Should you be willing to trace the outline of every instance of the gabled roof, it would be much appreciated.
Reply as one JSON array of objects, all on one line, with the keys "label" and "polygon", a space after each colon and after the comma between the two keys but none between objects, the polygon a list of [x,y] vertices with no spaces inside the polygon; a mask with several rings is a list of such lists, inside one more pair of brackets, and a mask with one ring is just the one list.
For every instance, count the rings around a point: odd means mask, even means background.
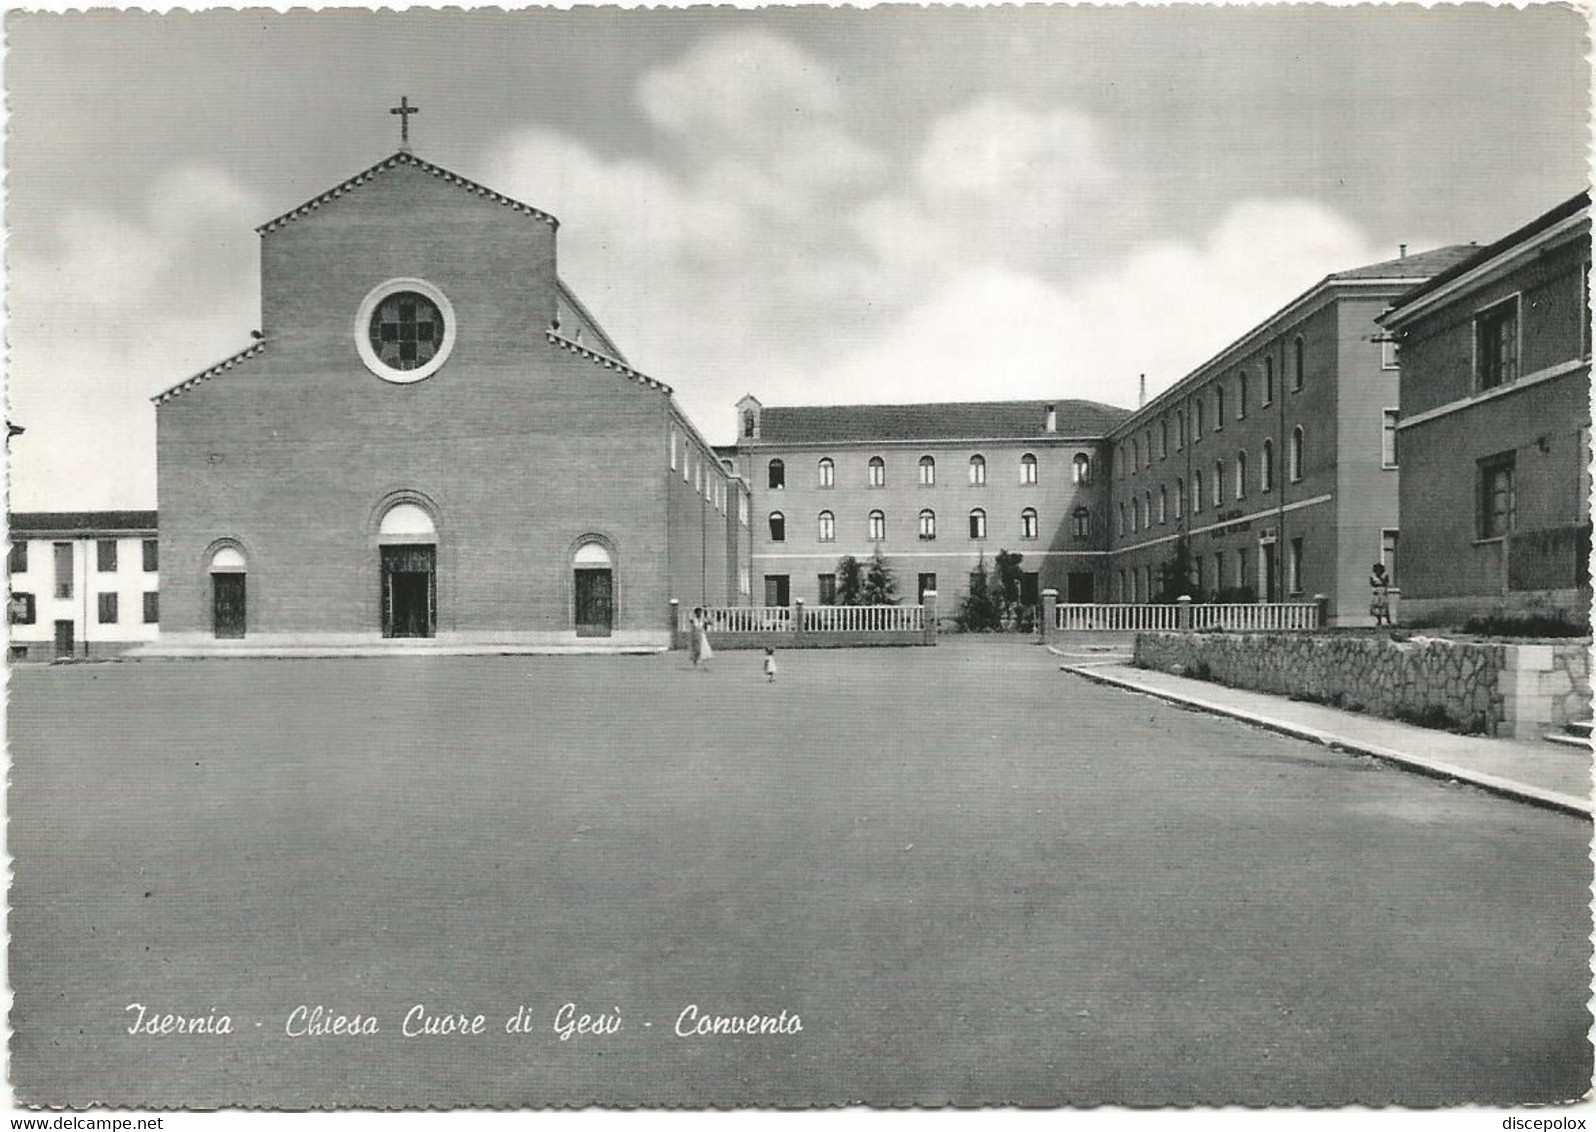
[{"label": "gabled roof", "polygon": [[1443,287],[1520,243],[1528,240],[1545,230],[1588,209],[1591,203],[1591,195],[1588,188],[1563,202],[1484,248],[1471,245],[1463,246],[1469,254],[1452,263],[1429,279],[1402,295],[1393,302],[1393,307],[1399,309]]},{"label": "gabled roof", "polygon": [[8,515],[9,526],[14,534],[75,532],[87,535],[104,532],[154,530],[157,526],[157,511],[143,511],[30,512],[17,512]]},{"label": "gabled roof", "polygon": [[620,360],[569,339],[552,329],[545,330],[545,337],[549,343],[603,367],[617,372],[647,387],[669,394],[673,392],[670,386],[636,370]]},{"label": "gabled roof", "polygon": [[1459,244],[1440,247],[1432,250],[1334,273],[1327,277],[1327,281],[1371,279],[1424,279],[1445,271],[1466,259],[1478,250],[1475,246]]},{"label": "gabled roof", "polygon": [[[986,440],[1100,437],[1127,414],[1128,410],[1092,401],[1058,399],[1049,401],[1023,401],[823,406],[764,406],[760,412],[760,443],[819,443],[853,441]],[[1051,406],[1056,412],[1056,430],[1046,431],[1046,412]]]},{"label": "gabled roof", "polygon": [[221,373],[231,369],[245,361],[263,352],[266,346],[265,340],[261,340],[199,373],[184,380],[151,398],[157,406],[166,403],[182,393]]},{"label": "gabled roof", "polygon": [[439,178],[450,184],[557,228],[559,223],[555,217],[430,162],[425,161],[406,151],[401,150],[286,213],[257,227],[257,233],[265,235],[369,183],[382,173],[404,166],[410,166]]}]

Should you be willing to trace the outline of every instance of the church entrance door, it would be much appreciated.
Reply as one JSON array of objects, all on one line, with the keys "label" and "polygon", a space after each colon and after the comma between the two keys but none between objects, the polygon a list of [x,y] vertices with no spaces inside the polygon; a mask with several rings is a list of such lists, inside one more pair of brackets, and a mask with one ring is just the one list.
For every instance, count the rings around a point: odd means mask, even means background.
[{"label": "church entrance door", "polygon": [[383,636],[387,638],[429,638],[434,636],[436,620],[436,547],[428,544],[382,545],[381,553]]},{"label": "church entrance door", "polygon": [[211,577],[213,585],[213,629],[216,638],[243,638],[245,634],[246,594],[246,575],[242,573],[213,573]]},{"label": "church entrance door", "polygon": [[613,628],[613,579],[611,570],[603,568],[580,568],[575,571],[575,628],[578,637],[609,637]]}]

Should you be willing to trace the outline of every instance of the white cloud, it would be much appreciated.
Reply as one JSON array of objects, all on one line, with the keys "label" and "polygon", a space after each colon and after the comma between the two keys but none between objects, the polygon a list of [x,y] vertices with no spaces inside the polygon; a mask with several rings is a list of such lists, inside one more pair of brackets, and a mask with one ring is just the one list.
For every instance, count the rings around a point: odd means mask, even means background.
[{"label": "white cloud", "polygon": [[247,344],[258,319],[256,292],[257,247],[253,227],[264,212],[260,202],[223,172],[206,166],[170,169],[153,184],[133,215],[79,208],[66,213],[56,228],[54,247],[44,254],[13,254],[9,267],[9,311],[12,324],[8,416],[28,431],[11,445],[12,508],[148,507],[154,504],[154,411],[147,398]]},{"label": "white cloud", "polygon": [[674,65],[651,70],[638,84],[638,102],[651,121],[678,135],[713,135],[716,142],[728,136],[753,144],[782,133],[788,124],[798,126],[836,112],[840,102],[836,79],[817,60],[786,39],[763,31],[741,31],[710,36],[698,43]]},{"label": "white cloud", "polygon": [[1312,202],[1254,200],[1234,206],[1199,244],[1164,242],[1144,245],[1103,275],[1066,284],[1010,268],[987,266],[962,270],[898,319],[887,332],[841,356],[802,390],[802,400],[944,400],[1059,396],[1134,404],[1138,372],[1148,373],[1151,393],[1167,387],[1325,275],[1379,259],[1362,234],[1342,217]]}]

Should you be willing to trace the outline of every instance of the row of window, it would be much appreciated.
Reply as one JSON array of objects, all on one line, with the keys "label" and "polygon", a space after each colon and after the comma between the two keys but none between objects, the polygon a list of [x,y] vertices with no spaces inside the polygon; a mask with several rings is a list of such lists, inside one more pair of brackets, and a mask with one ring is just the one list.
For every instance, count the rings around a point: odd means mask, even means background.
[{"label": "row of window", "polygon": [[[1197,593],[1230,594],[1240,600],[1244,595],[1238,591],[1253,593],[1253,580],[1249,582],[1248,565],[1255,555],[1260,556],[1259,568],[1272,571],[1268,557],[1273,551],[1272,544],[1260,547],[1241,547],[1232,552],[1218,551],[1209,559],[1202,555],[1193,555],[1191,581]],[[1168,597],[1161,593],[1156,567],[1148,566],[1119,570],[1114,578],[1114,602],[1149,602]],[[1287,595],[1299,598],[1303,594],[1304,538],[1296,537],[1290,540],[1285,566]],[[1266,600],[1277,600],[1277,595],[1265,593]],[[1266,580],[1265,589],[1273,588],[1273,580]],[[1227,570],[1227,561],[1234,564],[1233,572]],[[1205,567],[1205,562],[1211,564],[1211,570]]]},{"label": "row of window", "polygon": [[[1172,518],[1181,519],[1188,502],[1192,515],[1203,512],[1205,479],[1201,470],[1193,470],[1189,494],[1184,477],[1175,477],[1173,495],[1167,486],[1160,485],[1156,499],[1156,523],[1166,523],[1171,517],[1171,501],[1173,505]],[[1154,525],[1154,496],[1150,490],[1140,495],[1118,505],[1118,534],[1122,536]],[[1287,473],[1292,483],[1303,479],[1304,455],[1304,430],[1300,427],[1293,430],[1287,456]],[[1243,500],[1247,495],[1250,472],[1249,454],[1243,450],[1237,453],[1233,467],[1233,500]],[[1258,469],[1258,485],[1261,492],[1271,492],[1274,486],[1274,456],[1272,439],[1265,439]],[[1223,459],[1215,462],[1211,479],[1207,481],[1211,506],[1218,509],[1225,501],[1226,467]]]},{"label": "row of window", "polygon": [[[65,577],[66,593],[57,593],[57,597],[70,597],[75,544],[68,542],[53,543],[57,579]],[[115,572],[118,568],[118,539],[102,539],[96,541],[96,572]],[[8,570],[12,575],[26,573],[29,568],[29,544],[26,540],[11,543],[8,558]],[[158,540],[145,538],[142,542],[142,567],[145,572],[157,572],[159,563]],[[58,580],[57,586],[58,592],[61,584]]]},{"label": "row of window", "polygon": [[[866,486],[874,488],[886,487],[886,461],[880,456],[871,456],[866,465]],[[767,464],[767,487],[773,490],[785,489],[787,476],[786,462],[780,458],[773,458]],[[1019,484],[1034,485],[1038,483],[1038,459],[1033,453],[1025,453],[1019,458]],[[836,465],[831,457],[822,457],[816,462],[817,487],[828,490],[835,486]],[[973,486],[984,486],[987,481],[987,461],[983,455],[975,454],[970,457],[967,466],[968,482]],[[937,481],[937,462],[931,455],[921,455],[917,464],[918,483],[922,486],[934,486]],[[1077,453],[1071,460],[1073,483],[1086,484],[1091,483],[1091,458],[1085,453]]]},{"label": "row of window", "polygon": [[[1155,455],[1155,437],[1157,441],[1156,457],[1166,459],[1170,451],[1171,420],[1166,416],[1153,428],[1120,444],[1116,452],[1117,474],[1122,477],[1143,468],[1151,468]],[[1288,358],[1293,392],[1303,390],[1304,360],[1304,340],[1299,336],[1294,339]],[[1205,424],[1205,402],[1200,392],[1190,398],[1190,439],[1194,443],[1203,439]],[[1250,411],[1250,377],[1244,368],[1236,376],[1235,418],[1245,420]],[[1222,431],[1226,417],[1226,386],[1216,381],[1212,387],[1214,409],[1212,431]],[[1265,357],[1262,371],[1262,406],[1271,405],[1275,398],[1275,379],[1274,358]],[[1174,410],[1174,450],[1181,450],[1187,442],[1188,417],[1184,406]],[[1386,368],[1395,368],[1393,362]]]},{"label": "row of window", "polygon": [[[691,442],[672,429],[669,439],[669,465],[672,472],[680,470],[684,482],[690,485],[722,515],[726,514],[732,489],[719,461],[695,448]],[[746,497],[738,496],[740,522],[746,526],[748,522]]]},{"label": "row of window", "polygon": [[[16,592],[11,595],[8,612],[10,623],[15,624],[30,625],[36,622],[36,602],[34,593]],[[119,594],[112,592],[97,594],[97,624],[119,624]],[[159,594],[153,590],[142,593],[142,619],[144,624],[156,624],[159,620]]]},{"label": "row of window", "polygon": [[[1039,521],[1036,509],[1027,507],[1020,512],[1020,539],[1033,540],[1039,538]],[[836,538],[836,520],[833,511],[823,510],[817,515],[817,537],[820,542],[833,542]],[[937,517],[932,509],[922,509],[918,516],[918,538],[927,541],[937,538]],[[882,510],[871,510],[867,520],[867,539],[880,542],[886,538],[886,516]],[[975,540],[987,538],[987,512],[983,509],[977,508],[970,511],[968,518],[969,538]],[[784,542],[786,538],[786,517],[781,511],[774,511],[767,516],[770,542]],[[1090,534],[1090,510],[1084,506],[1073,511],[1072,524],[1074,537],[1085,540]]]}]

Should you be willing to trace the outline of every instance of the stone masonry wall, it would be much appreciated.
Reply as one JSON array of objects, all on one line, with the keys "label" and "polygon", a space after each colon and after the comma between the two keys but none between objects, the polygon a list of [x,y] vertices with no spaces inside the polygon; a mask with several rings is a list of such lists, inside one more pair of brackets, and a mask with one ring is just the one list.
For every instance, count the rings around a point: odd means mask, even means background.
[{"label": "stone masonry wall", "polygon": [[1402,641],[1363,636],[1229,633],[1138,633],[1134,644],[1134,663],[1152,669],[1213,680],[1226,685],[1332,704],[1389,718],[1425,718],[1437,725],[1440,711],[1460,730],[1532,739],[1545,729],[1590,716],[1589,644],[1584,642],[1549,645],[1516,645],[1429,639]]}]

